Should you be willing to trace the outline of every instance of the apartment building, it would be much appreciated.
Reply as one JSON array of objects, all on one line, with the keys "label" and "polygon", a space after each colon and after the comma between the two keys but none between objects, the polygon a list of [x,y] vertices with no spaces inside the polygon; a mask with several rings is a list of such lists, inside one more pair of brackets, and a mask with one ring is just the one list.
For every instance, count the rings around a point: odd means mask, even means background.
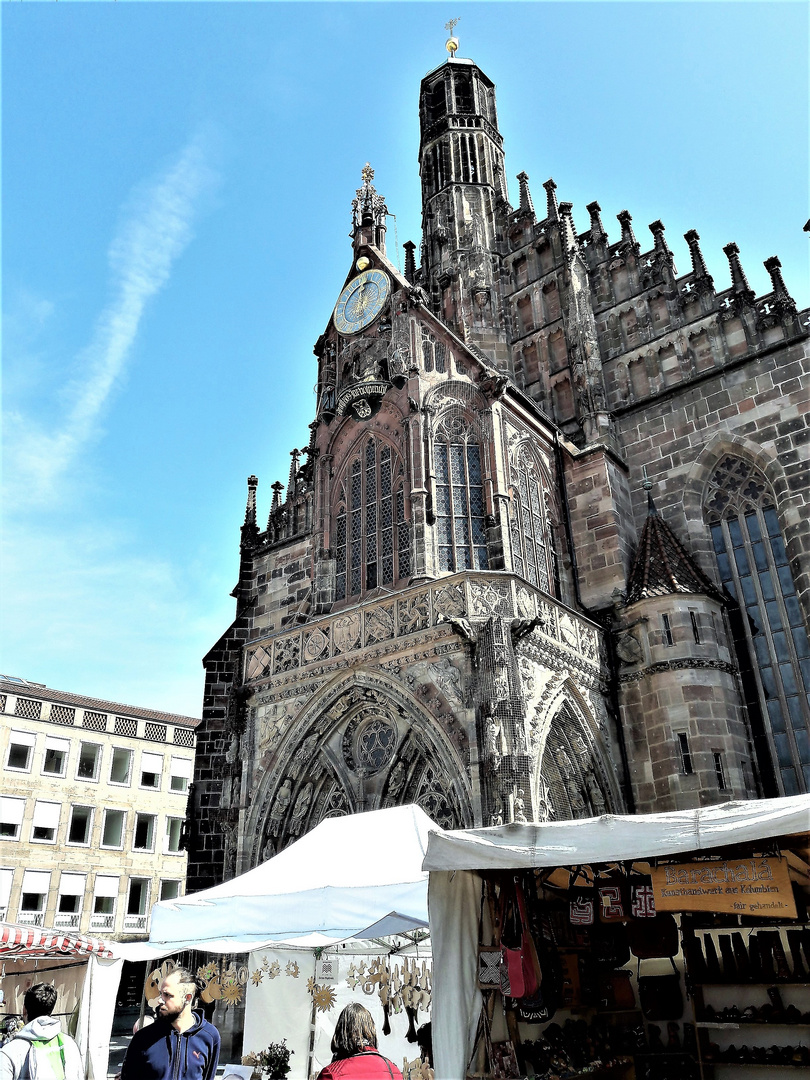
[{"label": "apartment building", "polygon": [[152,903],[184,894],[187,861],[183,832],[187,800],[194,764],[196,718],[169,714],[58,691],[40,684],[0,675],[0,762],[3,768],[0,801],[0,920],[98,934],[121,940],[147,936]]}]

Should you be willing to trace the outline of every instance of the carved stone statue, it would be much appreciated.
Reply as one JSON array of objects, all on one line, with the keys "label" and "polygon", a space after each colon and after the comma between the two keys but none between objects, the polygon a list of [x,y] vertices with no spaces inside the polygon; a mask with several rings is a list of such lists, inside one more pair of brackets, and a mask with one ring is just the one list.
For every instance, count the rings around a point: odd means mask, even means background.
[{"label": "carved stone statue", "polygon": [[308,782],[299,793],[295,805],[290,826],[290,831],[292,835],[298,836],[302,830],[303,826],[310,804],[312,796],[312,784]]},{"label": "carved stone statue", "polygon": [[528,822],[525,814],[524,789],[518,788],[513,803],[513,822],[523,824]]},{"label": "carved stone statue", "polygon": [[405,767],[402,761],[398,761],[394,766],[390,774],[388,785],[387,794],[390,799],[395,801],[400,794],[404,786],[406,778],[406,772]]},{"label": "carved stone statue", "polygon": [[290,804],[292,792],[290,778],[285,778],[278,792],[269,817],[269,832],[271,836],[275,838],[279,836],[284,817]]},{"label": "carved stone statue", "polygon": [[607,812],[607,805],[601,788],[593,772],[589,772],[586,777],[586,785],[594,816],[601,816]]}]

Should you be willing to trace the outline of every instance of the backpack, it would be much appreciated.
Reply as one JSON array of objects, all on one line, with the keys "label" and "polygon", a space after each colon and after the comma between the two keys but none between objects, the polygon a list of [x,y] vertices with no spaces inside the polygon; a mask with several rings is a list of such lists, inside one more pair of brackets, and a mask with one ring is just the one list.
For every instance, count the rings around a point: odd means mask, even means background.
[{"label": "backpack", "polygon": [[31,1040],[31,1045],[28,1056],[28,1070],[32,1080],[64,1080],[66,1075],[64,1045],[62,1033],[49,1040]]}]

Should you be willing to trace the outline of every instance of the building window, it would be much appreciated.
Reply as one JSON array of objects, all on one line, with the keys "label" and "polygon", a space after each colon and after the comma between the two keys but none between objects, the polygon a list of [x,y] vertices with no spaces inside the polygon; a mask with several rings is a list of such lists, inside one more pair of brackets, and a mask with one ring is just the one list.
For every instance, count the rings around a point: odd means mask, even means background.
[{"label": "building window", "polygon": [[727,790],[727,784],[723,757],[723,753],[718,751],[713,751],[713,758],[718,790],[723,791]]},{"label": "building window", "polygon": [[30,771],[35,741],[35,735],[27,732],[11,731],[6,761],[6,769],[24,772]]},{"label": "building window", "polygon": [[119,748],[113,748],[112,755],[109,782],[112,784],[129,785],[130,781],[132,760],[132,751],[127,749]]},{"label": "building window", "polygon": [[50,873],[45,871],[25,870],[23,880],[18,918],[19,922],[29,925],[43,925],[50,885]]},{"label": "building window", "polygon": [[120,849],[123,845],[123,839],[125,820],[125,811],[108,809],[104,813],[104,820],[101,845],[103,847]]},{"label": "building window", "polygon": [[25,810],[25,799],[5,796],[0,796],[0,839],[13,840],[19,840],[20,832]]},{"label": "building window", "polygon": [[68,929],[79,929],[82,905],[85,889],[86,875],[62,872],[60,877],[57,910],[54,922],[56,927]]},{"label": "building window", "polygon": [[692,610],[689,611],[693,635],[694,643],[698,645],[702,644],[701,636],[696,612]]},{"label": "building window", "polygon": [[32,825],[31,840],[36,842],[55,843],[57,836],[61,807],[59,803],[36,800]]},{"label": "building window", "polygon": [[405,514],[404,476],[399,458],[389,446],[370,436],[358,454],[349,462],[343,482],[340,486],[335,528],[336,572],[336,601],[384,585],[389,585],[410,575],[410,540]]},{"label": "building window", "polygon": [[167,817],[166,822],[166,847],[165,849],[167,853],[179,853],[181,850],[181,842],[182,830],[184,819],[177,817]]},{"label": "building window", "polygon": [[150,753],[144,752],[141,757],[141,769],[140,786],[145,788],[156,789],[160,788],[163,760],[162,755],[158,755]]},{"label": "building window", "polygon": [[436,491],[435,508],[439,569],[445,571],[456,571],[465,569],[488,570],[485,523],[485,509],[480,448],[467,419],[458,414],[446,419],[439,428],[435,445]]},{"label": "building window", "polygon": [[100,768],[102,749],[99,744],[89,743],[81,743],[76,775],[78,779],[97,781]]},{"label": "building window", "polygon": [[436,339],[426,326],[421,327],[421,341],[423,369],[428,372],[446,373],[446,348],[444,344]]},{"label": "building window", "polygon": [[662,613],[661,617],[662,633],[662,641],[665,647],[670,647],[674,646],[674,642],[672,632],[671,625],[669,617],[666,613]]},{"label": "building window", "polygon": [[174,792],[185,793],[188,789],[189,782],[192,776],[193,762],[189,759],[171,757],[170,790]]},{"label": "building window", "polygon": [[553,550],[550,538],[551,533],[545,498],[546,490],[538,465],[524,447],[519,452],[512,466],[512,495],[510,515],[511,534],[514,570],[537,587],[547,592],[552,592],[553,570]]},{"label": "building window", "polygon": [[95,880],[93,905],[93,909],[90,921],[90,928],[97,930],[113,930],[115,923],[115,909],[119,888],[119,877],[97,876]]},{"label": "building window", "polygon": [[692,775],[694,771],[691,752],[689,747],[687,734],[682,732],[677,734],[677,740],[681,763],[681,773],[684,775]]},{"label": "building window", "polygon": [[133,844],[133,850],[150,851],[154,850],[154,841],[155,815],[138,813],[136,816],[136,821]]},{"label": "building window", "polygon": [[704,507],[722,583],[736,599],[747,618],[741,619],[739,648],[747,647],[755,659],[753,675],[763,714],[768,717],[782,793],[789,795],[810,791],[810,646],[772,495],[764,476],[752,465],[740,458],[724,457],[709,479]]},{"label": "building window", "polygon": [[23,718],[39,720],[41,716],[42,706],[42,702],[40,701],[18,697],[15,706],[14,715]]},{"label": "building window", "polygon": [[0,921],[6,921],[8,917],[8,910],[14,875],[14,870],[11,868],[0,869]]},{"label": "building window", "polygon": [[47,736],[45,742],[45,754],[42,769],[43,773],[55,776],[65,776],[70,746],[69,740]]},{"label": "building window", "polygon": [[68,832],[68,844],[86,845],[90,844],[93,809],[89,806],[72,806]]},{"label": "building window", "polygon": [[150,886],[150,880],[145,878],[130,878],[127,899],[127,907],[124,922],[124,931],[143,931],[147,928],[148,916],[148,905]]},{"label": "building window", "polygon": [[159,899],[162,901],[175,899],[180,896],[180,888],[181,882],[178,880],[161,880],[160,885],[160,890]]}]

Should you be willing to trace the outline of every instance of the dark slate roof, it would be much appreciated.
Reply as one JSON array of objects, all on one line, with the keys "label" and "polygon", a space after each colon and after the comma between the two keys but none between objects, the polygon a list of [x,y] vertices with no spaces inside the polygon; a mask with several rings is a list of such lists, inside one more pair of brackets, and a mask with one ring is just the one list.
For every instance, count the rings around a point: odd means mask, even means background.
[{"label": "dark slate roof", "polygon": [[158,721],[174,725],[194,728],[202,722],[199,718],[173,714],[141,707],[117,703],[53,689],[43,684],[32,682],[12,676],[0,675],[0,693],[10,693],[25,697],[115,714],[127,717]]},{"label": "dark slate roof", "polygon": [[650,498],[648,515],[643,527],[633,565],[629,576],[626,603],[631,604],[645,598],[679,593],[711,596],[716,599],[721,599],[721,594],[717,588],[695,563],[669,527],[659,515]]}]

